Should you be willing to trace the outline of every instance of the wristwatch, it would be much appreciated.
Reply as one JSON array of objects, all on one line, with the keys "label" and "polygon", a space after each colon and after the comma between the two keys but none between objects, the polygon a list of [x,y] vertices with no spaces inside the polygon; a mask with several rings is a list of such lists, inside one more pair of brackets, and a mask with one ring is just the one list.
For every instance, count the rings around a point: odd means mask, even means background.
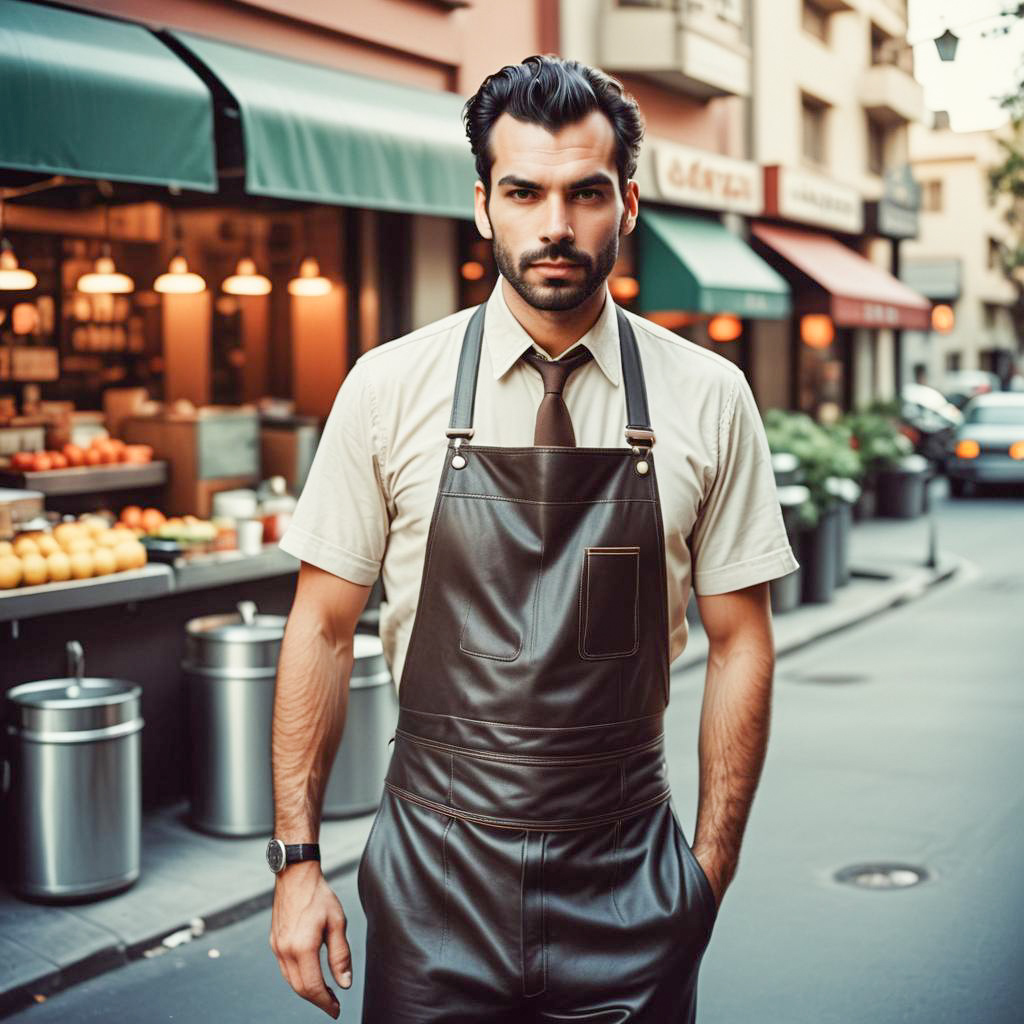
[{"label": "wristwatch", "polygon": [[289,864],[311,860],[320,861],[320,850],[318,844],[308,843],[285,845],[281,840],[274,838],[269,841],[266,852],[266,858],[269,868],[273,873],[278,874]]}]

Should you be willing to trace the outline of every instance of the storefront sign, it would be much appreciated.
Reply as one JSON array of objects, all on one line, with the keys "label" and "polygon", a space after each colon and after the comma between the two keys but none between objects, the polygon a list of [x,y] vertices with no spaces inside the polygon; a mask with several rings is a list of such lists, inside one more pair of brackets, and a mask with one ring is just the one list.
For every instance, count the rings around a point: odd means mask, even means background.
[{"label": "storefront sign", "polygon": [[861,234],[864,225],[862,200],[856,189],[806,171],[776,165],[764,167],[764,185],[765,211],[767,215],[827,228],[850,234]]},{"label": "storefront sign", "polygon": [[727,211],[751,215],[761,214],[763,207],[763,188],[759,167],[753,163],[698,149],[658,140],[653,146],[655,181],[661,200],[685,206]]},{"label": "storefront sign", "polygon": [[919,214],[921,203],[921,188],[914,179],[908,164],[885,173],[883,197],[879,200],[866,204],[867,220],[870,231],[879,236],[898,239],[919,237]]}]

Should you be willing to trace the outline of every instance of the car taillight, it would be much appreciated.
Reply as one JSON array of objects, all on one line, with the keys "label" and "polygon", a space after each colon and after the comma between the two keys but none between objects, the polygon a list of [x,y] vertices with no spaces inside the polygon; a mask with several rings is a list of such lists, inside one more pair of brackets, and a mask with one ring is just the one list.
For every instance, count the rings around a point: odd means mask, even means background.
[{"label": "car taillight", "polygon": [[962,458],[969,459],[977,457],[980,453],[980,446],[978,442],[974,440],[959,440],[955,446],[955,453],[957,457]]},{"label": "car taillight", "polygon": [[1024,460],[1024,439],[1013,443],[1010,445],[1009,452],[1010,457],[1016,460]]}]

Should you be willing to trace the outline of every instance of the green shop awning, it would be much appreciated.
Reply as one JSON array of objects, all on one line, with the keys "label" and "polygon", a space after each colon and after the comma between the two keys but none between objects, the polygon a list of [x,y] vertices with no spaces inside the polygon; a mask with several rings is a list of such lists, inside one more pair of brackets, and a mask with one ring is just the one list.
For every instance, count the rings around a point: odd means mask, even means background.
[{"label": "green shop awning", "polygon": [[245,145],[246,191],[255,195],[466,218],[472,217],[474,165],[461,122],[462,100],[454,94],[416,89],[227,44],[178,31],[175,36],[218,78],[239,104]]},{"label": "green shop awning", "polygon": [[0,14],[0,166],[22,170],[213,191],[217,188],[211,95],[197,75],[146,29],[125,22],[16,0],[2,0]]},{"label": "green shop awning", "polygon": [[640,267],[637,309],[646,313],[678,310],[701,313],[732,313],[741,317],[779,319],[790,313],[790,291],[786,281],[738,237],[714,220],[660,211],[643,210],[639,216],[638,239]]}]

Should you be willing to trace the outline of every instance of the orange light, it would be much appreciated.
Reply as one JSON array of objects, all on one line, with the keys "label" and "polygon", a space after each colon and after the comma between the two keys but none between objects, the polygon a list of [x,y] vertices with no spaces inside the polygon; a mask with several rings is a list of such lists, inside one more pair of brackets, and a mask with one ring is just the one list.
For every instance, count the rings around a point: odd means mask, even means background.
[{"label": "orange light", "polygon": [[1024,460],[1024,441],[1018,441],[1011,444],[1009,451],[1010,457],[1016,460]]},{"label": "orange light", "polygon": [[938,333],[947,334],[951,332],[955,325],[955,314],[953,308],[946,304],[940,304],[933,307],[931,315],[932,328]]},{"label": "orange light", "polygon": [[800,339],[811,348],[820,349],[828,347],[833,341],[835,337],[835,329],[831,317],[825,314],[809,314],[801,317],[800,326]]},{"label": "orange light", "polygon": [[955,446],[955,453],[957,457],[967,459],[976,458],[980,453],[980,446],[978,442],[973,440],[959,440]]},{"label": "orange light", "polygon": [[474,260],[464,262],[460,270],[462,278],[468,281],[477,281],[482,279],[485,274],[485,269],[482,263]]},{"label": "orange light", "polygon": [[639,283],[634,277],[626,276],[617,276],[609,279],[609,289],[612,296],[616,301],[626,302],[636,298],[639,292]]},{"label": "orange light", "polygon": [[37,330],[39,323],[39,317],[37,308],[34,303],[22,302],[16,304],[11,311],[11,328],[15,334],[31,334]]},{"label": "orange light", "polygon": [[733,314],[720,314],[713,317],[708,324],[708,334],[712,341],[723,343],[735,341],[742,335],[742,321]]}]

